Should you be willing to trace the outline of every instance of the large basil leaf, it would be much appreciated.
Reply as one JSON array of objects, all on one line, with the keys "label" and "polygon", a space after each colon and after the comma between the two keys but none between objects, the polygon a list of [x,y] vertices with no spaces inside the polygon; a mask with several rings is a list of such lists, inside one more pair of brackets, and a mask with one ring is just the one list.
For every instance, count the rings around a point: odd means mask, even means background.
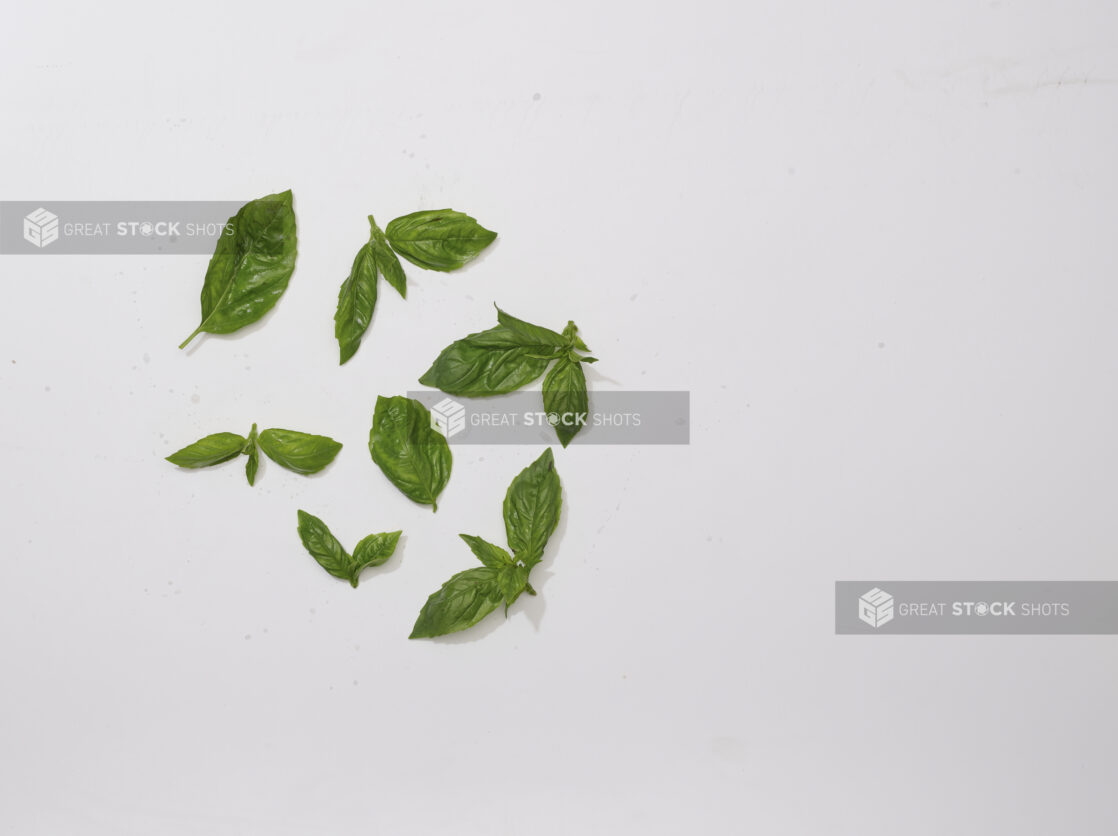
[{"label": "large basil leaf", "polygon": [[246,475],[248,483],[253,487],[258,468],[259,462],[257,425],[254,423],[242,451],[248,456],[246,464]]},{"label": "large basil leaf", "polygon": [[497,237],[497,233],[484,229],[472,217],[450,209],[420,211],[395,219],[388,224],[385,231],[389,243],[400,255],[422,268],[440,271],[452,271],[460,268],[475,258]]},{"label": "large basil leaf", "polygon": [[202,468],[225,462],[240,455],[246,444],[246,439],[234,433],[224,432],[206,436],[166,457],[167,461],[185,468]]},{"label": "large basil leaf", "polygon": [[428,638],[460,631],[472,626],[498,607],[504,598],[498,578],[498,571],[487,567],[478,567],[454,575],[436,592],[430,596],[419,614],[409,638]]},{"label": "large basil leaf", "polygon": [[553,425],[561,444],[566,447],[573,438],[587,422],[589,405],[585,376],[580,362],[571,360],[564,355],[552,368],[544,379],[542,390],[544,409]]},{"label": "large basil leaf", "polygon": [[330,574],[341,579],[351,580],[350,557],[322,520],[302,510],[298,510],[298,533],[306,549],[317,562]]},{"label": "large basil leaf", "polygon": [[513,565],[514,561],[506,550],[479,537],[460,533],[460,538],[464,540],[478,559],[487,567],[497,569]]},{"label": "large basil leaf", "polygon": [[342,448],[342,444],[328,437],[281,429],[268,429],[259,434],[258,442],[261,450],[275,462],[285,468],[304,475],[316,473],[326,467],[336,456]]},{"label": "large basil leaf", "polygon": [[219,334],[230,333],[258,320],[274,306],[287,287],[295,264],[297,246],[295,217],[292,204],[292,192],[288,190],[246,203],[227,223],[227,229],[220,237],[206,274],[201,295],[201,323],[179,347],[184,348],[196,335],[203,332]]},{"label": "large basil leaf", "polygon": [[357,350],[370,323],[377,299],[377,270],[375,257],[369,245],[364,245],[354,258],[349,277],[343,282],[339,290],[338,305],[335,317],[335,334],[340,350],[340,364],[347,362]]},{"label": "large basil leaf", "polygon": [[516,476],[509,487],[504,501],[503,510],[508,543],[516,558],[523,562],[530,568],[540,561],[547,542],[559,520],[561,505],[561,485],[555,466],[552,451],[548,447],[540,457]]},{"label": "large basil leaf", "polygon": [[389,397],[379,396],[375,407],[369,445],[372,458],[389,480],[408,497],[419,503],[432,505],[437,511],[437,499],[450,477],[452,457],[445,437],[431,426],[430,412],[418,401],[401,396]]},{"label": "large basil leaf", "polygon": [[543,375],[551,358],[538,356],[533,348],[517,345],[501,345],[500,340],[509,339],[509,332],[499,327],[455,342],[442,351],[429,369],[419,380],[421,384],[437,388],[448,394],[472,397],[486,397],[511,392],[524,386]]}]

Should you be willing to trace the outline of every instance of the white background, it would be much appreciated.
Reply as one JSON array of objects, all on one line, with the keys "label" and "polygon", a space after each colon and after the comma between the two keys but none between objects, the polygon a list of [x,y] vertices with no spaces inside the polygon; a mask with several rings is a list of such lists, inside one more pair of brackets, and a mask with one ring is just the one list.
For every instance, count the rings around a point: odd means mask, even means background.
[{"label": "white background", "polygon": [[[1112,833],[1117,810],[1114,637],[834,637],[832,596],[835,579],[1115,579],[1118,541],[1118,252],[1114,228],[1118,195],[1118,16],[1112,3],[610,3],[10,4],[0,35],[0,198],[17,200],[144,199],[242,200],[292,187],[299,224],[299,263],[287,294],[260,327],[176,350],[196,324],[205,257],[1,257],[0,829],[11,834],[597,834]],[[447,341],[493,323],[492,303],[552,328],[574,318],[597,357],[591,388],[691,390],[691,446],[557,448],[565,501],[562,524],[533,580],[541,594],[452,641],[405,640],[424,597],[473,560],[457,532],[501,539],[500,502],[509,479],[541,451],[533,447],[460,447],[437,515],[402,498],[372,465],[365,445],[375,396],[405,392]],[[484,260],[449,277],[410,267],[407,302],[383,287],[374,325],[354,361],[338,368],[331,324],[338,286],[367,234],[366,219],[450,205],[501,233]],[[304,479],[265,461],[253,490],[240,464],[182,472],[161,458],[209,431],[246,432],[251,422],[329,434],[347,446],[325,474]],[[296,508],[320,514],[349,546],[371,531],[405,529],[399,555],[355,590],[323,573],[295,537]]]}]

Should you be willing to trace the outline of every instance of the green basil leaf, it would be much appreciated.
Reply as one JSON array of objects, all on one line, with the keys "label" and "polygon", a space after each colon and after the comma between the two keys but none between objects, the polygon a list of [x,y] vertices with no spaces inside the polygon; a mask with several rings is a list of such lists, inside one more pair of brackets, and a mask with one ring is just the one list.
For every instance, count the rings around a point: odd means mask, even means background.
[{"label": "green basil leaf", "polygon": [[465,534],[458,535],[464,540],[478,559],[487,567],[497,569],[513,565],[514,561],[505,549],[490,543],[479,537]]},{"label": "green basil leaf", "polygon": [[585,351],[590,350],[585,343],[577,335],[578,328],[573,321],[569,321],[563,332],[563,336],[569,346]]},{"label": "green basil leaf", "polygon": [[254,483],[259,463],[257,440],[257,426],[255,422],[252,427],[249,435],[242,450],[248,457],[246,464],[246,474],[247,480],[251,487]]},{"label": "green basil leaf", "polygon": [[534,355],[533,348],[515,344],[516,336],[502,326],[471,335],[446,347],[419,381],[423,385],[435,387],[448,394],[472,397],[484,397],[507,393],[518,389],[540,377],[547,368],[551,358]]},{"label": "green basil leaf", "polygon": [[166,457],[167,461],[185,468],[203,468],[227,461],[240,455],[246,443],[246,438],[233,433],[223,432],[209,435],[185,447]]},{"label": "green basil leaf", "polygon": [[566,447],[588,420],[588,397],[585,376],[580,362],[563,357],[552,368],[544,379],[542,390],[544,409],[553,425],[561,444]]},{"label": "green basil leaf", "polygon": [[509,487],[504,501],[503,510],[508,543],[516,557],[530,568],[540,561],[547,542],[559,520],[561,505],[561,485],[554,463],[552,451],[549,447],[539,458],[515,477]]},{"label": "green basil leaf", "polygon": [[340,364],[347,362],[357,350],[370,323],[377,299],[377,269],[375,255],[367,243],[356,255],[352,265],[350,274],[340,287],[335,322],[335,334],[340,350]]},{"label": "green basil leaf", "polygon": [[196,335],[203,332],[219,334],[230,333],[258,320],[273,307],[286,289],[295,264],[297,246],[295,217],[292,204],[292,192],[289,190],[246,203],[227,223],[227,230],[221,235],[207,270],[201,295],[202,322],[179,347],[184,348]]},{"label": "green basil leaf", "polygon": [[529,568],[518,563],[499,568],[497,579],[505,604],[505,612],[507,617],[508,609],[525,590],[527,586]]},{"label": "green basil leaf", "polygon": [[364,568],[380,566],[388,560],[394,552],[402,531],[372,534],[365,537],[357,545],[352,556],[349,569],[350,573],[349,579],[353,587],[357,587],[359,574]]},{"label": "green basil leaf", "polygon": [[498,307],[498,321],[505,329],[519,340],[521,345],[530,346],[544,346],[557,349],[567,347],[570,343],[566,337],[549,329],[523,321],[505,312]]},{"label": "green basil leaf", "polygon": [[379,396],[375,407],[369,445],[372,458],[389,480],[404,494],[418,503],[431,505],[437,511],[437,498],[446,485],[451,473],[452,457],[445,437],[432,427],[430,412],[418,401],[401,396],[389,397]]},{"label": "green basil leaf", "polygon": [[272,428],[260,433],[258,441],[261,450],[270,458],[282,467],[303,475],[313,474],[321,470],[333,461],[343,445],[328,437],[281,429]]},{"label": "green basil leaf", "polygon": [[420,612],[409,638],[426,638],[444,635],[463,630],[474,625],[491,612],[503,601],[503,595],[497,577],[497,570],[486,567],[479,567],[456,574],[437,591],[430,596]]},{"label": "green basil leaf", "polygon": [[386,227],[387,240],[400,255],[421,268],[446,272],[458,269],[474,259],[497,237],[497,233],[484,229],[472,217],[450,209],[419,211],[393,220]]},{"label": "green basil leaf", "polygon": [[298,510],[298,532],[304,546],[314,559],[331,575],[346,580],[350,580],[356,586],[355,580],[351,580],[351,559],[342,546],[322,520],[302,510]]},{"label": "green basil leaf", "polygon": [[401,297],[406,298],[406,277],[398,258],[387,242],[385,235],[376,223],[371,214],[368,218],[371,229],[371,239],[369,245],[374,254],[378,271],[395,290],[399,293]]}]

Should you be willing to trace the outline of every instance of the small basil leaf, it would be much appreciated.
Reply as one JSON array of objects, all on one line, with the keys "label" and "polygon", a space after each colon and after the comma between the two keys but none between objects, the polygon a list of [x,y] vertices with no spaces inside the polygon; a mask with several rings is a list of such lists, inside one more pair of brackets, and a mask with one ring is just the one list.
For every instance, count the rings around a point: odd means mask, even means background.
[{"label": "small basil leaf", "polygon": [[463,630],[474,625],[499,606],[504,598],[497,577],[497,570],[486,567],[479,567],[456,574],[437,591],[430,596],[419,614],[409,638],[429,638]]},{"label": "small basil leaf", "polygon": [[246,463],[246,474],[247,480],[251,487],[254,483],[259,463],[257,440],[257,425],[254,423],[242,451],[249,457]]},{"label": "small basil leaf", "polygon": [[540,561],[547,542],[558,522],[561,508],[561,485],[554,463],[552,451],[548,447],[540,457],[515,477],[509,487],[504,501],[503,510],[508,543],[516,557],[522,561],[530,568]]},{"label": "small basil leaf", "polygon": [[569,346],[585,351],[589,350],[585,343],[577,335],[578,328],[573,321],[569,321],[563,332],[563,336]]},{"label": "small basil leaf", "polygon": [[530,346],[546,346],[556,348],[566,348],[570,342],[566,337],[549,329],[523,321],[503,311],[497,307],[499,324],[518,339],[521,345]]},{"label": "small basil leaf", "polygon": [[357,587],[359,574],[364,568],[380,566],[388,560],[394,552],[402,532],[397,531],[388,533],[371,534],[362,539],[355,548],[349,565],[349,579],[353,587]]},{"label": "small basil leaf", "polygon": [[435,387],[448,394],[475,397],[484,397],[507,393],[520,388],[541,376],[550,362],[550,357],[540,356],[531,348],[516,344],[514,335],[502,326],[487,331],[471,335],[446,347],[419,381],[423,385]]},{"label": "small basil leaf", "polygon": [[331,575],[346,580],[351,580],[350,557],[322,520],[302,510],[298,510],[298,532],[304,546],[314,559]]},{"label": "small basil leaf", "polygon": [[203,468],[227,461],[240,455],[246,443],[245,437],[232,433],[224,432],[209,435],[185,447],[166,457],[167,461],[185,468]]},{"label": "small basil leaf", "polygon": [[505,604],[506,617],[509,608],[526,588],[529,568],[521,564],[513,564],[499,569],[497,579]]},{"label": "small basil leaf", "polygon": [[581,364],[564,357],[555,364],[544,379],[542,390],[544,409],[553,425],[561,444],[566,447],[587,421],[589,404],[585,377]]},{"label": "small basil leaf", "polygon": [[403,257],[422,268],[446,272],[458,269],[474,259],[497,237],[497,233],[484,229],[470,216],[450,209],[420,211],[395,219],[388,224],[385,230],[388,242]]},{"label": "small basil leaf", "polygon": [[292,204],[292,192],[288,190],[248,202],[228,221],[226,231],[222,233],[208,267],[201,295],[201,323],[179,347],[183,348],[198,334],[204,332],[219,334],[230,333],[258,320],[272,308],[285,291],[294,268],[297,248],[295,217]]},{"label": "small basil leaf", "polygon": [[340,287],[337,310],[335,314],[335,337],[339,344],[341,365],[347,362],[357,350],[370,323],[377,300],[377,267],[375,257],[370,245],[366,244],[356,255],[352,265],[350,274]]},{"label": "small basil leaf", "polygon": [[272,428],[260,433],[258,441],[261,450],[270,458],[282,467],[303,475],[313,474],[325,468],[336,456],[342,448],[342,444],[328,437],[281,429]]},{"label": "small basil leaf", "polygon": [[389,480],[407,496],[418,503],[431,505],[437,511],[437,498],[446,485],[451,473],[452,457],[445,437],[431,426],[430,412],[418,401],[401,396],[389,397],[379,396],[375,407],[369,445],[372,458]]},{"label": "small basil leaf", "polygon": [[513,565],[514,561],[505,549],[490,543],[479,537],[465,534],[458,535],[466,542],[475,556],[487,567],[497,569]]},{"label": "small basil leaf", "polygon": [[371,239],[369,245],[374,254],[378,271],[395,290],[399,293],[401,297],[406,298],[406,277],[396,254],[389,245],[382,230],[376,224],[371,214],[368,218],[371,229]]}]

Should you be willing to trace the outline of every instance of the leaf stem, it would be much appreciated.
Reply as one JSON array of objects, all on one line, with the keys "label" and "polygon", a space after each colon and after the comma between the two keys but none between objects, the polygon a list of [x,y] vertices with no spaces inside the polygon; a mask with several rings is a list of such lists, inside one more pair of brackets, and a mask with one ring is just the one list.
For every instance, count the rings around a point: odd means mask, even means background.
[{"label": "leaf stem", "polygon": [[202,325],[198,325],[200,326],[193,331],[190,336],[179,345],[179,350],[184,349],[201,331]]}]

